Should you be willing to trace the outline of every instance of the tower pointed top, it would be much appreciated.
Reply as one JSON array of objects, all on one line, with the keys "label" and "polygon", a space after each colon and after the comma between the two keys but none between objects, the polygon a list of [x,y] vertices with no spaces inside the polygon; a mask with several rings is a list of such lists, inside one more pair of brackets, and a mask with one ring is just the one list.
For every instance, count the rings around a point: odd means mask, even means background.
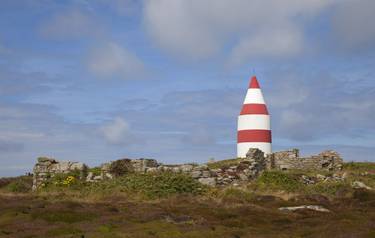
[{"label": "tower pointed top", "polygon": [[249,86],[249,88],[260,88],[260,86],[256,77],[257,76],[252,76],[251,79]]}]

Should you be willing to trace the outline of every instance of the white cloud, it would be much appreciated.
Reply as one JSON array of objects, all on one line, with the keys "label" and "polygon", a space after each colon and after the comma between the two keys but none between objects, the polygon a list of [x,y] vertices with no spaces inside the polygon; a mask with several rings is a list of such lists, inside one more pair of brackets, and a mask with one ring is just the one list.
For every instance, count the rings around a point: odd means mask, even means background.
[{"label": "white cloud", "polygon": [[119,76],[125,79],[128,79],[133,76],[138,76],[144,72],[144,66],[142,61],[135,55],[130,52],[126,49],[115,43],[109,42],[99,47],[92,49],[87,58],[87,65],[89,70],[98,77],[102,77]]},{"label": "white cloud", "polygon": [[238,61],[242,61],[250,55],[265,56],[269,57],[297,54],[303,46],[303,34],[301,27],[305,19],[315,16],[323,9],[330,5],[333,0],[307,0],[303,1],[293,0],[234,0],[230,1],[222,0],[208,0],[204,1],[196,0],[187,1],[181,0],[150,0],[145,2],[144,13],[144,25],[159,46],[166,50],[182,57],[199,58],[208,58],[228,47],[230,43],[238,41],[239,43],[234,45],[234,56],[239,56]]},{"label": "white cloud", "polygon": [[249,58],[262,57],[287,57],[292,56],[298,54],[302,50],[304,42],[303,41],[303,36],[300,30],[294,27],[283,27],[270,30],[271,29],[265,29],[253,35],[251,35],[241,38],[238,44],[233,49],[230,61],[235,64],[243,62]]},{"label": "white cloud", "polygon": [[129,133],[129,126],[127,122],[122,118],[120,117],[116,117],[113,121],[104,126],[100,128],[100,130],[104,137],[109,143],[114,144],[119,144],[123,143]]}]

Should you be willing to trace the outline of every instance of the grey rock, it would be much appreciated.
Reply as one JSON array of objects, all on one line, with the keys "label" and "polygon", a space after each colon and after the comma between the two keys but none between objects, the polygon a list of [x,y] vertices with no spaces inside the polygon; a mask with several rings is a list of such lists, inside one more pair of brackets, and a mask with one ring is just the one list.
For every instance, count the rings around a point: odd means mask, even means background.
[{"label": "grey rock", "polygon": [[280,207],[279,210],[282,211],[294,211],[303,209],[307,209],[316,211],[321,212],[329,212],[331,211],[321,206],[317,205],[300,205],[302,206],[285,207]]},{"label": "grey rock", "polygon": [[200,178],[202,175],[202,171],[198,171],[200,170],[196,171],[192,171],[191,173],[191,176],[194,178]]},{"label": "grey rock", "polygon": [[181,165],[180,168],[182,172],[189,172],[193,170],[193,165],[187,164],[183,164],[185,165]]},{"label": "grey rock", "polygon": [[362,182],[358,181],[354,181],[352,184],[352,187],[355,188],[361,188],[369,190],[371,190],[373,189]]},{"label": "grey rock", "polygon": [[211,175],[210,171],[206,170],[208,171],[202,171],[202,177],[207,178],[211,176]]},{"label": "grey rock", "polygon": [[198,181],[203,184],[205,185],[212,186],[216,186],[216,179],[214,178],[199,178]]},{"label": "grey rock", "polygon": [[86,178],[86,180],[87,182],[92,180],[94,175],[93,172],[89,172]]}]

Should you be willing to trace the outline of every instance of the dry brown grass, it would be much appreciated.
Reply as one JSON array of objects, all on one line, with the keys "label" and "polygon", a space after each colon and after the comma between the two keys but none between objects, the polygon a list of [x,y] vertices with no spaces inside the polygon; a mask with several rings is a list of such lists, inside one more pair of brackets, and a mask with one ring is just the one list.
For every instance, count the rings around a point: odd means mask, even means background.
[{"label": "dry brown grass", "polygon": [[367,191],[359,191],[351,198],[337,198],[325,201],[323,205],[333,212],[326,214],[310,211],[303,211],[291,213],[280,212],[277,208],[281,206],[308,204],[319,204],[319,199],[308,197],[298,197],[294,199],[285,200],[268,195],[245,193],[233,190],[216,197],[179,195],[167,198],[145,201],[137,201],[118,196],[107,196],[106,200],[96,200],[77,198],[68,199],[66,195],[62,197],[56,194],[47,196],[41,195],[18,195],[6,196],[0,193],[0,237],[149,237],[284,237],[373,237],[375,226],[375,194]]}]

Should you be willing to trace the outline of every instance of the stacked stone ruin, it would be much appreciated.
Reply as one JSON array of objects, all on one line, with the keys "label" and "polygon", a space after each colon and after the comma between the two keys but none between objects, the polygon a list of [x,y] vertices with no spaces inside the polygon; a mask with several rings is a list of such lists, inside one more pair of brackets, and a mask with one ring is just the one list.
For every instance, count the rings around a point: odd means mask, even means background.
[{"label": "stacked stone ruin", "polygon": [[[246,158],[240,159],[235,165],[212,169],[206,164],[199,165],[195,164],[165,165],[153,159],[129,159],[133,172],[140,173],[163,172],[167,171],[179,173],[186,173],[203,184],[210,186],[222,186],[231,185],[236,186],[246,181],[257,178],[263,171],[270,170],[289,170],[293,169],[308,170],[339,170],[342,168],[343,160],[337,152],[333,151],[325,151],[317,155],[303,158],[299,157],[299,150],[295,149],[273,153],[266,156],[261,150],[251,148],[247,153]],[[65,162],[43,157],[38,159],[37,163],[34,167],[33,189],[35,190],[56,174],[63,173],[69,173],[73,171],[78,171],[82,179],[88,182],[95,182],[107,179],[113,179],[114,175],[110,171],[112,161],[101,165],[99,175],[95,175],[91,172],[88,172],[88,166],[82,163],[69,161]]]},{"label": "stacked stone ruin", "polygon": [[43,185],[47,180],[51,178],[57,174],[64,174],[69,173],[75,171],[79,172],[81,178],[83,178],[88,168],[85,164],[79,162],[63,161],[57,161],[57,160],[45,157],[39,157],[37,162],[33,169],[33,190],[35,190],[39,187]]}]

